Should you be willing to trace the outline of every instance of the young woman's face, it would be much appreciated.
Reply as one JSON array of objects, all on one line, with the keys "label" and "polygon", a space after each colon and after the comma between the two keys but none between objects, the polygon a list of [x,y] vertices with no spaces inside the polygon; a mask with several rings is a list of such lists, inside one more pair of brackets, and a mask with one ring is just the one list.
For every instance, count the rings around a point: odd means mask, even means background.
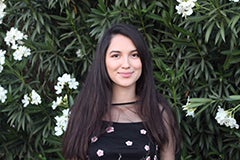
[{"label": "young woman's face", "polygon": [[127,37],[120,34],[116,34],[118,35],[114,35],[107,50],[106,55],[106,66],[108,74],[110,78],[114,83],[113,85],[116,85],[122,87],[134,87],[136,86],[136,82],[139,78],[141,76],[142,70],[142,64],[139,55],[135,46],[131,40]]}]

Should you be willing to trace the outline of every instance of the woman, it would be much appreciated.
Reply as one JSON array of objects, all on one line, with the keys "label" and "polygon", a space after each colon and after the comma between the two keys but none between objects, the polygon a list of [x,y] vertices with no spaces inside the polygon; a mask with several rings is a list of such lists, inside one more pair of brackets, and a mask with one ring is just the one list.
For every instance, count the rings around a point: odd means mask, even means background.
[{"label": "woman", "polygon": [[174,160],[176,152],[179,150],[179,133],[178,126],[167,102],[162,96],[157,93],[154,82],[152,60],[146,43],[143,37],[139,31],[131,25],[123,24],[116,24],[106,31],[98,45],[95,58],[91,67],[85,83],[72,109],[68,125],[64,139],[64,146],[63,150],[65,158],[73,160],[78,159],[83,160],[88,159],[92,160],[96,159],[109,160],[128,160],[151,159]]}]

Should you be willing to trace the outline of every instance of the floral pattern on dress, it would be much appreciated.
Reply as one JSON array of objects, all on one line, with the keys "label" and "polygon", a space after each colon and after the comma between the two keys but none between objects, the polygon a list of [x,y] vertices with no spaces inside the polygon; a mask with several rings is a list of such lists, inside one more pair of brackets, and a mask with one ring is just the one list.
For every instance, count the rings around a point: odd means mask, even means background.
[{"label": "floral pattern on dress", "polygon": [[140,133],[144,135],[148,132],[144,129],[141,129],[140,132]]},{"label": "floral pattern on dress", "polygon": [[[114,126],[107,126],[105,129],[105,136],[108,137],[108,135],[115,138],[112,138],[117,141],[116,146],[124,148],[124,144],[126,146],[125,151],[130,151],[134,149],[134,153],[136,147],[139,151],[140,143],[142,146],[141,156],[145,154],[146,155],[139,159],[142,160],[158,160],[158,156],[157,155],[159,154],[158,149],[158,145],[154,144],[148,137],[148,133],[146,129],[138,127],[140,128],[137,130],[135,129],[131,130],[131,128],[124,129],[118,130]],[[91,140],[91,144],[93,144],[98,143],[95,152],[96,158],[88,158],[92,160],[97,159],[101,160],[102,158],[105,160],[105,159],[109,159],[109,155],[108,154],[113,152],[109,152],[112,148],[112,147],[107,148],[107,150],[104,149],[106,149],[103,145],[101,148],[101,142],[97,141],[101,140],[102,136],[98,137],[97,136],[93,136],[90,140]],[[123,150],[116,150],[116,154],[114,159],[110,158],[112,160],[122,160],[126,159],[126,153],[121,151]],[[125,134],[125,138],[129,137],[122,143],[118,142],[119,141],[124,139],[120,138],[116,135],[122,134],[119,134],[126,131],[130,135],[126,136]],[[139,138],[143,138],[144,136],[145,141],[138,141]],[[136,132],[137,133],[139,134],[135,136]],[[105,141],[105,145],[107,144]],[[111,144],[107,145],[111,146]],[[116,138],[114,136],[115,134]],[[138,137],[137,139],[135,138]]]},{"label": "floral pattern on dress", "polygon": [[98,149],[96,153],[98,156],[99,157],[103,156],[104,155],[104,151],[100,149]]},{"label": "floral pattern on dress", "polygon": [[97,141],[99,139],[97,138],[99,137],[95,136],[91,138],[91,143],[93,143]]},{"label": "floral pattern on dress", "polygon": [[110,126],[106,128],[106,132],[109,133],[115,132],[114,131],[114,127]]},{"label": "floral pattern on dress", "polygon": [[150,149],[149,145],[145,145],[144,148],[146,151],[149,151]]},{"label": "floral pattern on dress", "polygon": [[133,142],[128,140],[129,141],[127,141],[124,143],[128,146],[132,146],[133,144]]}]

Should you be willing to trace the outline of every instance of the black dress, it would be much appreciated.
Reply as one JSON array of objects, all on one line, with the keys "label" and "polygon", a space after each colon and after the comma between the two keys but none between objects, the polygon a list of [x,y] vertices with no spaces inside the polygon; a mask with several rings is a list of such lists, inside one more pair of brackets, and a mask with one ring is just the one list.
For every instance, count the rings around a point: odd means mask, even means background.
[{"label": "black dress", "polygon": [[121,123],[113,122],[113,125],[106,125],[104,135],[103,133],[100,137],[94,136],[91,137],[91,142],[89,145],[88,158],[91,160],[159,160],[159,150],[158,145],[155,144],[150,137],[142,122],[128,123]]}]

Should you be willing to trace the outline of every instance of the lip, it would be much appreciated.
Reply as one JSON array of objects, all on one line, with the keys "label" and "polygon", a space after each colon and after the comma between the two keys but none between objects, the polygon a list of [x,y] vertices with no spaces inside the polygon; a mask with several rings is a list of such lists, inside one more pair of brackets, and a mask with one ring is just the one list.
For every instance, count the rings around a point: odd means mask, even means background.
[{"label": "lip", "polygon": [[118,74],[120,74],[123,78],[127,78],[131,77],[131,75],[135,72],[118,72]]}]

